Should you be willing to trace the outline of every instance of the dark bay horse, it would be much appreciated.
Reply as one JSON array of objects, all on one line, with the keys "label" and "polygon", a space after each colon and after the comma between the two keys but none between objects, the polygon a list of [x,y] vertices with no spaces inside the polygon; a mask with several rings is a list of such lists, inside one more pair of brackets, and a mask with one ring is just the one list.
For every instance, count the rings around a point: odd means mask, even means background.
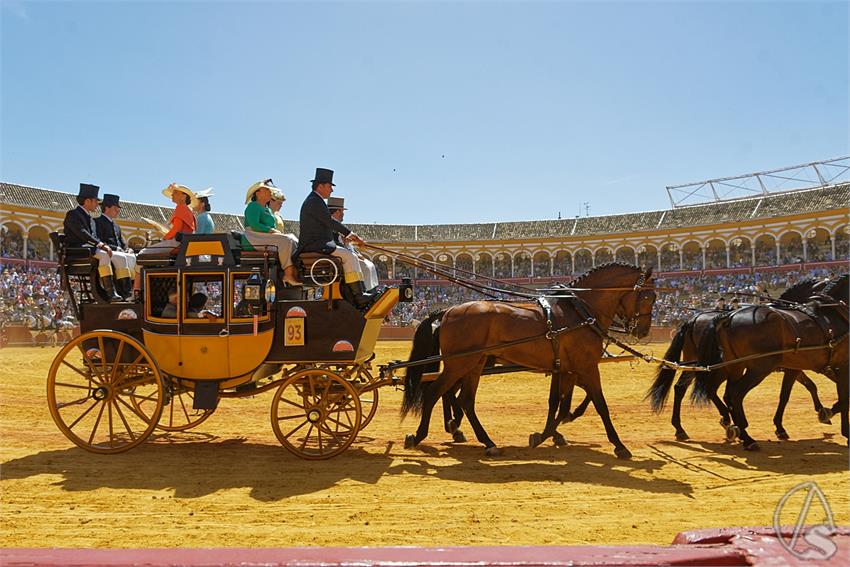
[{"label": "dark bay horse", "polygon": [[727,374],[727,398],[732,419],[745,449],[757,449],[759,444],[745,431],[748,425],[743,406],[744,396],[775,369],[812,370],[823,374],[836,382],[838,398],[836,407],[841,412],[841,434],[848,438],[848,391],[850,387],[850,363],[848,359],[848,341],[847,278],[846,274],[823,290],[826,295],[816,297],[800,309],[783,309],[772,306],[751,306],[714,319],[714,332],[708,331],[699,348],[699,363],[703,365],[730,362],[724,369],[699,373],[695,381],[694,392],[696,399],[706,399],[720,371]]},{"label": "dark bay horse", "polygon": [[[675,362],[696,360],[698,353],[698,345],[708,330],[714,331],[714,319],[722,315],[722,311],[708,310],[696,314],[680,326],[664,356],[665,360]],[[834,411],[821,405],[815,383],[800,370],[784,370],[779,402],[773,419],[777,437],[781,439],[789,439],[789,437],[781,421],[794,383],[799,382],[805,386],[811,395],[815,410],[821,423],[828,423]],[[690,438],[681,423],[681,406],[688,389],[695,379],[696,372],[683,371],[675,385],[671,422],[675,430],[676,439],[682,441]],[[658,414],[663,408],[677,371],[672,368],[660,366],[655,379],[646,396],[649,400],[653,411]],[[788,288],[774,305],[781,307],[789,302],[804,303],[814,294],[823,290],[830,282],[812,278],[808,278]],[[727,379],[725,372],[720,371],[713,375],[717,381],[712,383],[707,391],[708,399],[714,404],[721,416],[720,422],[730,437],[734,435],[730,414],[727,406],[720,398],[717,393],[720,386]]]},{"label": "dark bay horse", "polygon": [[[439,329],[439,349],[443,357],[443,370],[432,384],[421,381],[422,372],[407,372],[402,417],[411,411],[421,414],[420,424],[415,435],[407,435],[405,447],[415,447],[427,436],[433,407],[440,398],[460,386],[459,402],[478,439],[485,446],[487,455],[497,455],[500,451],[486,433],[475,413],[475,396],[483,368],[489,359],[552,374],[547,422],[540,440],[554,436],[564,412],[569,410],[569,398],[576,384],[586,390],[603,422],[609,440],[619,458],[628,458],[632,455],[620,440],[612,424],[601,386],[598,364],[603,354],[604,336],[616,315],[628,322],[627,326],[633,335],[643,337],[649,333],[655,296],[651,271],[620,263],[600,265],[577,279],[563,295],[551,300],[551,330],[542,306],[534,302],[473,301],[447,309],[442,316]],[[535,340],[504,346],[500,345],[529,338]],[[427,337],[427,329],[420,335],[418,328],[417,335]],[[419,347],[425,353],[431,349]],[[415,340],[413,350],[418,351]]]}]

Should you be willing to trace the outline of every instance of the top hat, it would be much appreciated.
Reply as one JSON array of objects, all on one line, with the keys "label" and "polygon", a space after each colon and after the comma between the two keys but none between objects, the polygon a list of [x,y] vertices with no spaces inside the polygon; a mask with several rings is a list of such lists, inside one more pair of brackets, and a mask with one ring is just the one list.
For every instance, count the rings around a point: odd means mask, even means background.
[{"label": "top hat", "polygon": [[334,171],[329,169],[321,168],[316,168],[316,172],[314,178],[310,181],[313,183],[320,184],[329,183],[334,187],[333,178]]},{"label": "top hat", "polygon": [[162,191],[163,195],[171,199],[174,191],[178,191],[183,193],[189,196],[191,201],[189,205],[193,208],[197,205],[197,197],[193,191],[186,186],[175,183],[172,183]]},{"label": "top hat", "polygon": [[120,201],[120,197],[118,195],[110,194],[105,194],[100,204],[102,209],[112,206],[116,206],[121,207]]},{"label": "top hat", "polygon": [[78,198],[83,199],[94,198],[98,200],[99,186],[84,183],[80,183],[79,189]]},{"label": "top hat", "polygon": [[254,193],[260,189],[265,188],[269,189],[272,194],[277,189],[273,182],[271,178],[269,178],[262,181],[257,182],[251,185],[247,191],[246,196],[245,203],[248,204],[251,200]]},{"label": "top hat", "polygon": [[344,205],[344,198],[340,197],[334,197],[332,196],[327,199],[327,205],[330,210],[348,210]]}]

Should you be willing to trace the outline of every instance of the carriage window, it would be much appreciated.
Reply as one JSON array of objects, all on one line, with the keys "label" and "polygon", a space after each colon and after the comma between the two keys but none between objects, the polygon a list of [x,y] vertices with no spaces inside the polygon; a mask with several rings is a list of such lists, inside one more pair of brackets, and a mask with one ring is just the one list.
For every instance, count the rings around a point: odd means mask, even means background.
[{"label": "carriage window", "polygon": [[177,291],[177,278],[175,274],[162,275],[150,274],[147,280],[146,295],[148,299],[147,304],[147,317],[152,318],[171,319],[176,321],[178,300]]},{"label": "carriage window", "polygon": [[224,280],[222,275],[202,274],[194,275],[185,276],[185,288],[183,296],[184,320],[214,321],[222,319],[224,315],[223,308]]},{"label": "carriage window", "polygon": [[[246,273],[232,274],[232,319],[252,319],[252,315],[247,304],[244,300],[243,291],[245,284],[250,274]],[[264,311],[259,315],[266,318],[268,315],[264,305]]]}]

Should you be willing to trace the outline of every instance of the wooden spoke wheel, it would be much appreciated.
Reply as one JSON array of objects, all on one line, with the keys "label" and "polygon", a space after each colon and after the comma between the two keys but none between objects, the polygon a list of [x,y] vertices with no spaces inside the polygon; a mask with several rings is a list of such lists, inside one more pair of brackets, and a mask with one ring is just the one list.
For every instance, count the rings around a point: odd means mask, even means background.
[{"label": "wooden spoke wheel", "polygon": [[272,401],[271,412],[272,427],[278,439],[285,448],[299,457],[310,460],[328,459],[341,453],[354,441],[361,426],[362,410],[357,390],[344,378],[331,370],[323,368],[305,369],[292,375],[278,388]]},{"label": "wooden spoke wheel", "polygon": [[[165,431],[187,431],[199,425],[208,419],[215,410],[199,410],[193,409],[194,393],[191,388],[183,385],[175,378],[166,379],[166,397],[159,421],[156,428]],[[149,416],[154,406],[152,401],[142,398],[132,398],[137,403],[136,408],[143,416]]]},{"label": "wooden spoke wheel", "polygon": [[[138,445],[150,436],[160,418],[163,406],[164,388],[159,370],[151,355],[143,345],[131,336],[119,332],[99,330],[84,334],[70,341],[54,359],[48,375],[47,394],[50,413],[58,427],[73,443],[91,452],[108,454],[124,452]],[[138,406],[147,406],[148,413],[144,414],[137,410]]]},{"label": "wooden spoke wheel", "polygon": [[363,415],[360,426],[361,431],[367,427],[374,417],[377,410],[379,398],[379,394],[377,389],[365,392],[361,392],[362,388],[372,382],[373,378],[369,371],[363,366],[347,367],[337,365],[331,367],[335,372],[347,378],[354,388],[358,391]]}]

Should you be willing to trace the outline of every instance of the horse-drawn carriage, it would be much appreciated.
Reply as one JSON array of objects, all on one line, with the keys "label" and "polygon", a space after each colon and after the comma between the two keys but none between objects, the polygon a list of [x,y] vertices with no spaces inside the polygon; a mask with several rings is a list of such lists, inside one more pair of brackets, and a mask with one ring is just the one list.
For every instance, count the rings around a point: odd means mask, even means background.
[{"label": "horse-drawn carriage", "polygon": [[209,418],[222,398],[236,398],[276,390],[271,405],[271,427],[284,448],[305,459],[327,459],[344,451],[376,413],[379,387],[394,381],[372,378],[370,364],[382,322],[398,301],[412,296],[404,286],[386,288],[364,313],[345,300],[340,284],[341,267],[336,258],[320,254],[302,254],[298,261],[306,282],[303,288],[282,287],[276,251],[272,247],[244,250],[232,234],[187,235],[176,249],[137,257],[143,285],[141,303],[109,303],[98,286],[95,262],[86,249],[68,249],[59,233],[52,234],[60,258],[60,274],[80,322],[81,335],[67,343],[54,359],[49,372],[47,390],[50,413],[61,431],[78,446],[96,453],[120,453],[141,444],[156,430],[187,431]]}]

